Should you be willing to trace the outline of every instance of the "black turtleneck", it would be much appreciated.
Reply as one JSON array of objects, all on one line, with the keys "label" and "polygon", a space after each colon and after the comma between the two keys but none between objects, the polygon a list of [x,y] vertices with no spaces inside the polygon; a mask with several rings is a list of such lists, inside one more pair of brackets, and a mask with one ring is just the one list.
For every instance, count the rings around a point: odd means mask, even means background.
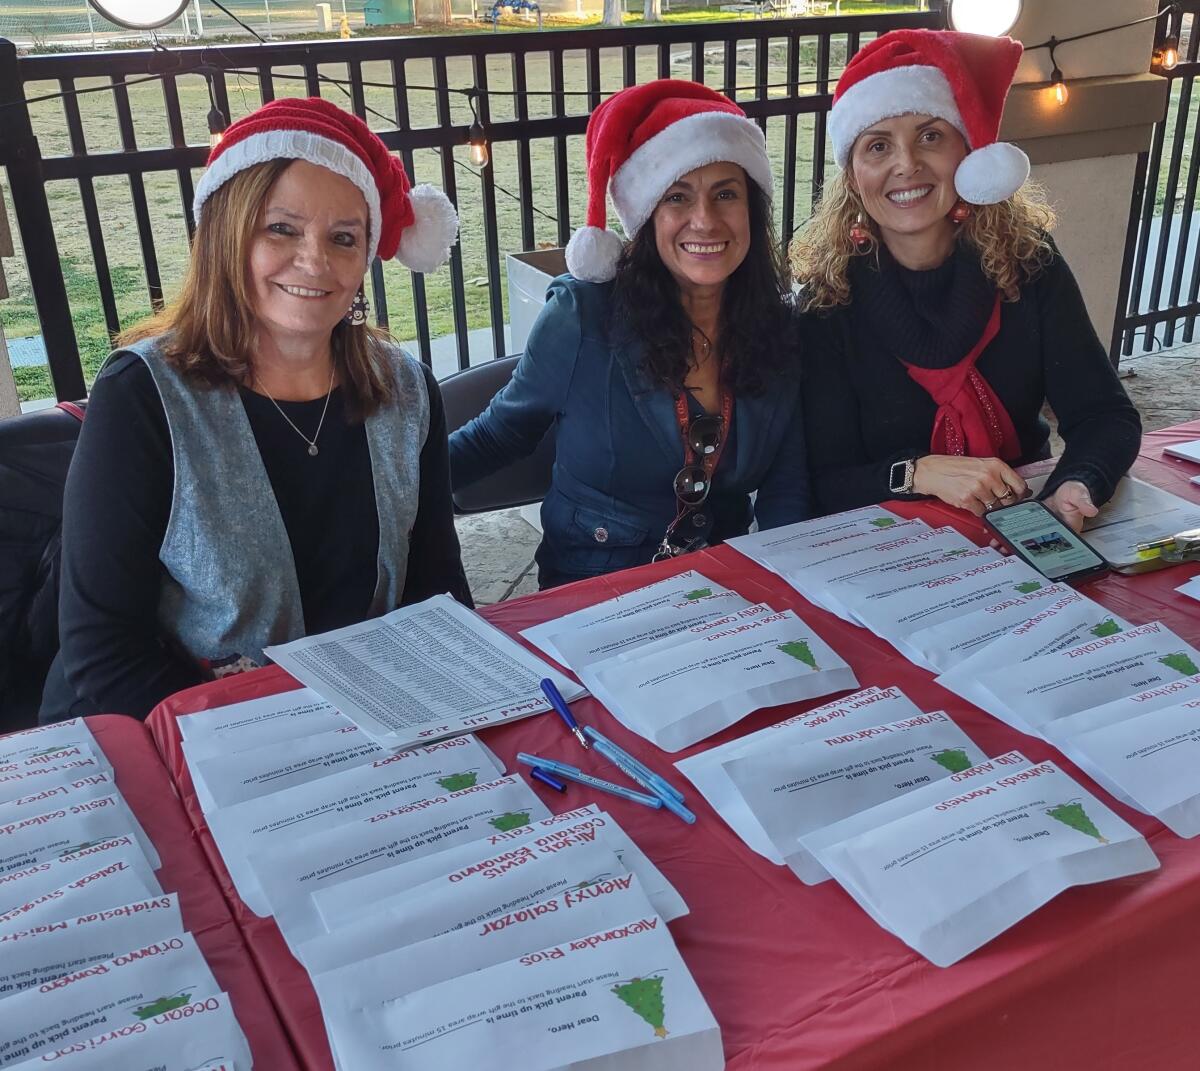
[{"label": "black turtleneck", "polygon": [[[945,368],[958,362],[980,338],[995,299],[974,252],[961,244],[943,264],[926,272],[904,269],[886,251],[851,262],[852,303],[829,312],[808,312],[801,319],[806,433],[816,506],[825,514],[889,499],[888,472],[893,461],[928,454],[936,406],[926,391],[909,377],[901,361],[922,367]],[[1021,445],[1016,466],[1049,457],[1049,429],[1040,413],[1048,401],[1067,447],[1046,486],[1047,495],[1068,478],[1083,481],[1098,504],[1106,501],[1136,456],[1142,426],[1093,328],[1073,274],[1056,249],[1052,258],[1034,280],[1022,287],[1018,301],[1002,303],[1000,330],[975,366],[1009,412]]]}]

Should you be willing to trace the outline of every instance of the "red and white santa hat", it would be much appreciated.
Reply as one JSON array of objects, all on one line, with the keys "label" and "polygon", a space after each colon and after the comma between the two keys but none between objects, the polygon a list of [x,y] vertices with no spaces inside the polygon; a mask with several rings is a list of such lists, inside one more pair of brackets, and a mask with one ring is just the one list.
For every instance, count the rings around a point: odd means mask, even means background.
[{"label": "red and white santa hat", "polygon": [[1030,167],[1027,155],[1017,146],[997,140],[1005,100],[1022,53],[1022,45],[1008,37],[990,37],[945,30],[893,30],[868,43],[849,61],[838,83],[827,125],[838,164],[845,169],[857,136],[879,120],[907,114],[923,114],[945,119],[964,136],[970,151],[956,170],[955,183],[958,195],[971,204],[995,204],[1013,195],[1027,180]]},{"label": "red and white santa hat", "polygon": [[377,253],[384,259],[394,258],[416,272],[432,272],[446,262],[458,234],[458,218],[452,203],[439,189],[426,185],[412,187],[402,164],[361,119],[320,98],[274,100],[232,124],[208,156],[207,168],[196,187],[193,218],[199,221],[203,204],[213,193],[243,169],[277,159],[305,160],[347,178],[362,192],[369,212],[368,265]]},{"label": "red and white santa hat", "polygon": [[736,104],[718,92],[691,81],[663,79],[623,89],[599,105],[590,116],[586,136],[588,195],[586,225],[575,232],[566,249],[567,268],[578,279],[601,283],[614,277],[622,243],[619,237],[607,229],[606,192],[610,197],[627,237],[633,238],[650,217],[665,191],[687,172],[714,162],[738,163],[770,198],[773,186],[764,133]]}]

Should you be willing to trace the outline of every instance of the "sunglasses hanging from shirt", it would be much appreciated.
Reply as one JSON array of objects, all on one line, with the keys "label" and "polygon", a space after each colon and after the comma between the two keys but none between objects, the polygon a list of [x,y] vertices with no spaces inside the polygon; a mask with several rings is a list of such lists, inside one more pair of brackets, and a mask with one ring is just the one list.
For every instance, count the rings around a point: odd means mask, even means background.
[{"label": "sunglasses hanging from shirt", "polygon": [[705,535],[709,522],[708,514],[699,511],[708,499],[713,476],[723,453],[732,419],[733,401],[732,391],[721,388],[721,414],[707,413],[689,421],[686,392],[680,392],[675,399],[675,412],[683,440],[685,462],[674,478],[674,489],[677,502],[677,514],[668,527],[652,560],[659,561],[700,549],[705,545]]}]

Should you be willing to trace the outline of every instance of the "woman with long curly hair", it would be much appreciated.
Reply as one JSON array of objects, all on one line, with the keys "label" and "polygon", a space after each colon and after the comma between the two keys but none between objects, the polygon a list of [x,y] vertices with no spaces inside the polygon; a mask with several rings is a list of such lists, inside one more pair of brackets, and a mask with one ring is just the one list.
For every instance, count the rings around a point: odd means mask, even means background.
[{"label": "woman with long curly hair", "polygon": [[431,373],[368,325],[361,283],[377,252],[417,270],[430,271],[447,256],[458,227],[452,205],[438,190],[411,186],[400,162],[361,120],[320,99],[273,101],[230,126],[195,190],[196,231],[188,273],[178,296],[161,312],[126,332],[96,381],[65,489],[59,653],[43,695],[42,721],[106,711],[142,717],[171,692],[266,661],[263,647],[354,623],[443,591],[470,602],[452,519],[444,411]]},{"label": "woman with long curly hair", "polygon": [[[799,371],[794,362],[787,278],[771,227],[771,174],[762,131],[729,99],[695,82],[661,80],[621,91],[595,109],[588,123],[588,225],[573,236],[566,253],[570,274],[555,280],[511,380],[482,415],[450,437],[452,483],[460,488],[531,453],[553,425],[557,436],[552,486],[542,505],[543,540],[537,553],[540,585],[546,587],[672,556],[746,532],[753,516],[764,529],[808,516],[807,476],[802,428],[796,417]],[[607,190],[630,240],[626,245],[605,228]]]},{"label": "woman with long curly hair", "polygon": [[1050,456],[1049,429],[1040,412],[1048,401],[1067,447],[1042,490],[1045,503],[1077,531],[1112,494],[1140,444],[1140,418],[1121,386],[1088,317],[1076,281],[1048,233],[1055,219],[1039,188],[1026,184],[1029,162],[1017,147],[996,141],[1000,115],[1022,48],[1015,41],[939,31],[891,31],[867,45],[849,63],[838,84],[828,126],[841,172],[828,182],[817,210],[793,246],[792,263],[801,286],[804,410],[815,505],[820,512],[835,512],[897,496],[931,496],[977,514],[1019,500],[1028,490],[1016,467]]}]

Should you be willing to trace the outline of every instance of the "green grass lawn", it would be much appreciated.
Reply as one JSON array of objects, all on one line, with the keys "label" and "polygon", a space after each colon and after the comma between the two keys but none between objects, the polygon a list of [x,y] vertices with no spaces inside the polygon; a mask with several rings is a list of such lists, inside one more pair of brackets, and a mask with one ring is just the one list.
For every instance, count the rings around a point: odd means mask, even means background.
[{"label": "green grass lawn", "polygon": [[[55,237],[68,290],[75,329],[89,383],[110,348],[77,182],[54,182],[48,187]],[[97,178],[95,188],[121,324],[129,325],[151,311],[127,177]],[[461,233],[467,319],[470,329],[491,324],[481,180],[460,149],[454,153]],[[185,269],[188,249],[178,182],[174,172],[145,174],[144,181],[162,281],[168,295],[178,287]],[[507,302],[504,254],[522,250],[516,144],[494,142],[491,147],[495,181],[500,283]],[[558,245],[553,140],[540,140],[531,145],[535,246]],[[41,333],[17,237],[17,256],[5,263],[12,297],[0,303],[5,332],[10,338]],[[138,146],[148,148],[169,144],[161,85],[146,83],[129,89]],[[120,143],[111,93],[99,92],[79,96],[89,153],[119,151]],[[417,335],[409,273],[399,265],[388,264],[384,271],[391,329],[400,340]],[[186,76],[177,81],[189,144],[206,144],[207,90],[200,76]],[[786,49],[782,38],[769,49],[766,67],[759,72],[753,49],[738,53],[738,86],[781,83],[786,79]],[[70,150],[61,101],[33,105],[34,127],[45,155],[64,154]],[[427,307],[433,336],[454,332],[449,269],[426,276]],[[813,117],[801,116],[797,139],[796,219],[803,219],[811,204]],[[572,227],[582,222],[586,193],[583,136],[568,138],[568,192]],[[516,119],[514,98],[497,91],[513,88],[509,57],[494,57],[488,64],[492,120]],[[14,371],[22,398],[43,397],[53,393],[45,369],[22,367]],[[253,109],[258,101],[255,83],[229,77],[229,99],[235,118]],[[409,91],[412,127],[436,126],[433,93]],[[415,180],[442,185],[442,159],[436,151],[417,152]],[[785,122],[781,116],[768,123],[768,147],[778,181],[782,178]],[[622,85],[621,53],[614,49],[601,53],[601,86],[606,92]],[[550,90],[549,55],[538,53],[527,59],[528,89]],[[475,84],[470,58],[448,61],[449,85],[466,88]],[[586,89],[583,53],[567,55],[566,89]],[[705,79],[709,85],[721,85],[724,49],[716,47],[706,53]],[[367,105],[388,117],[395,113],[390,89],[367,88]],[[432,63],[419,60],[406,63],[409,84],[433,85]],[[656,77],[656,48],[637,52],[638,81]],[[388,82],[391,70],[386,62],[363,64],[364,80]],[[679,76],[691,77],[690,46],[673,46],[681,61],[672,68]],[[530,117],[551,115],[549,94],[528,98]],[[467,126],[471,116],[464,98],[453,96],[452,121]],[[278,80],[277,95],[303,95],[303,81]],[[802,54],[801,82],[813,79],[814,49]],[[567,97],[567,113],[586,115],[586,97]],[[324,85],[323,95],[341,105],[347,100],[336,86]],[[28,96],[56,91],[52,84],[29,84]],[[321,69],[331,77],[346,77],[345,65],[332,64]],[[843,39],[832,49],[835,69],[845,60]],[[371,116],[368,122],[379,130],[395,125]],[[678,10],[669,16],[672,20],[695,16]],[[856,3],[875,10],[885,5]]]}]

